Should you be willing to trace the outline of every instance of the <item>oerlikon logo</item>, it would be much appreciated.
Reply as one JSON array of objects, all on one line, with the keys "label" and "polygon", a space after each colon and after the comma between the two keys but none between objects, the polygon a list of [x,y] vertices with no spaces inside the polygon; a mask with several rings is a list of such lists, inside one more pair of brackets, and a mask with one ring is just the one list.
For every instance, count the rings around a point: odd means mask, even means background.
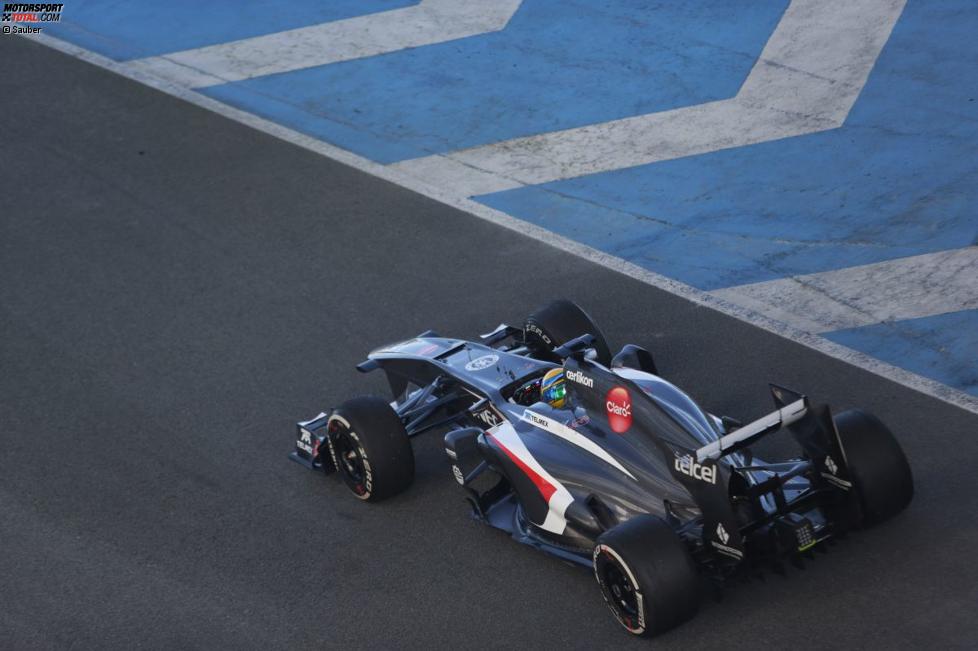
[{"label": "oerlikon logo", "polygon": [[608,420],[612,430],[617,433],[624,433],[629,429],[632,423],[632,405],[629,393],[625,387],[617,386],[609,391],[606,396],[606,407]]}]

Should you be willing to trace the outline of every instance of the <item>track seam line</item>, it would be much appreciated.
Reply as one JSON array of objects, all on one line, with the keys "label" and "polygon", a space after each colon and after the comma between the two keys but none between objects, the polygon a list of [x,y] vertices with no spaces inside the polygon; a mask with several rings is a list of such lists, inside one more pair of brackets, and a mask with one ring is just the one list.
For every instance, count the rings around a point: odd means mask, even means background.
[{"label": "track seam line", "polygon": [[972,413],[978,414],[978,398],[931,379],[892,365],[814,334],[800,330],[747,308],[739,306],[688,285],[640,267],[625,260],[597,250],[464,197],[455,196],[422,180],[242,110],[233,107],[149,73],[48,35],[34,34],[20,36],[97,66],[275,137],[475,216],[649,285],[739,320],[891,381]]}]

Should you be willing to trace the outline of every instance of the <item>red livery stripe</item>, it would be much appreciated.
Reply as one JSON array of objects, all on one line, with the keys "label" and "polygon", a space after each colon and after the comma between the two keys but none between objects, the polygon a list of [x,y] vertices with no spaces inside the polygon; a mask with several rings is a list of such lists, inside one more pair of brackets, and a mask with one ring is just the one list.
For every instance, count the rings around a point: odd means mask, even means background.
[{"label": "red livery stripe", "polygon": [[538,489],[547,503],[549,503],[551,497],[556,491],[556,487],[547,481],[492,435],[488,434],[487,436],[530,478]]}]

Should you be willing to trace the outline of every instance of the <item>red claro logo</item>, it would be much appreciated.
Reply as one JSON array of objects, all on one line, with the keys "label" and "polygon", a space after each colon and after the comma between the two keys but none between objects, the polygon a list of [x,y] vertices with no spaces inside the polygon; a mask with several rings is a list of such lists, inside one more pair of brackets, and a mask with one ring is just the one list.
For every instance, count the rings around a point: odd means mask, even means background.
[{"label": "red claro logo", "polygon": [[613,431],[620,434],[626,432],[632,424],[632,405],[629,393],[625,387],[618,386],[611,389],[606,396],[606,409],[609,423]]}]

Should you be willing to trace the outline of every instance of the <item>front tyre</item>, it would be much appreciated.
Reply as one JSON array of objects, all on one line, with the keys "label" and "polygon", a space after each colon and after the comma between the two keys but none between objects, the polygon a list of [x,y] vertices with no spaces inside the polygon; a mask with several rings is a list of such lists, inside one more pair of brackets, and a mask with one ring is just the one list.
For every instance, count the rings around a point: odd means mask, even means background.
[{"label": "front tyre", "polygon": [[629,633],[639,636],[652,636],[668,630],[690,619],[698,610],[699,601],[697,573],[691,557],[682,541],[671,527],[659,517],[642,514],[608,530],[599,537],[593,556],[594,572],[603,596],[615,617]]},{"label": "front tyre", "polygon": [[906,508],[912,499],[914,490],[913,479],[909,464],[898,442],[888,428],[872,414],[855,409],[835,415],[834,419],[848,468],[863,515],[863,524],[872,525],[890,518]]},{"label": "front tyre", "polygon": [[346,401],[332,412],[328,421],[328,432],[338,471],[344,482],[359,500],[375,502],[393,496],[405,490],[413,482],[414,470],[414,458],[410,440],[401,420],[387,402],[378,397],[368,396]]}]

